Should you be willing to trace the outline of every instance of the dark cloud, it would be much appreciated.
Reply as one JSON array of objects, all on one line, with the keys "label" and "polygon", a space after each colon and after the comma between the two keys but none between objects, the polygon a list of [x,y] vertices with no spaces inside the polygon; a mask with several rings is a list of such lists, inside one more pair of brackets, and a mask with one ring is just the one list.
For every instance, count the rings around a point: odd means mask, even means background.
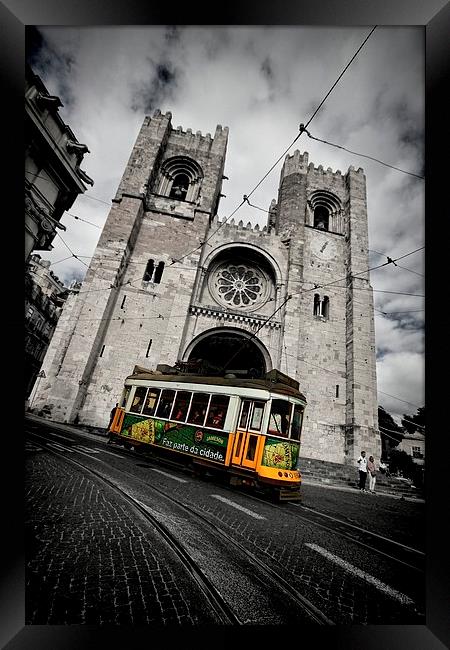
[{"label": "dark cloud", "polygon": [[264,61],[262,62],[261,66],[261,70],[263,74],[269,81],[273,81],[274,79],[274,73],[272,67],[272,63],[269,57],[266,57]]},{"label": "dark cloud", "polygon": [[[220,204],[221,217],[228,216],[263,176],[298,133],[299,123],[308,121],[368,32],[368,28],[189,26],[151,26],[147,27],[81,28],[41,27],[35,32],[27,27],[27,53],[51,94],[58,94],[65,105],[61,115],[92,153],[84,159],[85,170],[97,182],[92,196],[109,202],[120,180],[145,113],[150,114],[157,108],[173,113],[173,123],[212,134],[217,123],[230,127],[226,166],[227,195]],[[423,166],[424,97],[423,58],[423,33],[421,28],[379,27],[333,90],[308,128],[312,135],[418,174]],[[292,149],[309,152],[309,162],[346,173],[349,166],[363,167],[367,178],[369,247],[393,258],[424,245],[424,182],[372,161],[302,136]],[[411,311],[423,307],[423,298],[375,291],[375,308],[396,314],[385,316],[375,313],[378,389],[420,405],[423,401],[423,313]],[[370,274],[373,289],[423,294],[424,277],[391,266]],[[64,238],[77,255],[92,255],[100,230],[66,218]],[[47,254],[62,280],[81,279],[87,268],[74,258],[66,262],[67,251],[57,237],[54,250]],[[88,198],[90,189],[70,211],[101,226],[107,217],[108,205]],[[256,190],[252,203],[266,207],[277,194],[282,161]],[[236,219],[265,225],[263,213],[246,205]],[[418,273],[423,273],[423,251],[398,262]],[[384,405],[395,415],[404,405],[392,399]],[[374,255],[370,265],[374,266],[386,260]]]},{"label": "dark cloud", "polygon": [[142,85],[134,89],[133,95],[131,99],[131,106],[132,110],[138,112],[151,113],[155,108],[159,108],[168,100],[173,96],[177,83],[177,73],[171,62],[166,61],[151,64],[154,70],[153,77],[149,85]]},{"label": "dark cloud", "polygon": [[41,31],[33,26],[26,27],[26,60],[36,74],[42,78],[47,79],[48,91],[60,97],[66,110],[71,110],[75,100],[75,95],[73,91],[73,83],[74,69],[76,61],[72,53],[68,52],[59,52],[53,48]]},{"label": "dark cloud", "polygon": [[157,78],[162,87],[166,84],[169,84],[175,80],[175,73],[165,64],[158,64],[157,69]]}]

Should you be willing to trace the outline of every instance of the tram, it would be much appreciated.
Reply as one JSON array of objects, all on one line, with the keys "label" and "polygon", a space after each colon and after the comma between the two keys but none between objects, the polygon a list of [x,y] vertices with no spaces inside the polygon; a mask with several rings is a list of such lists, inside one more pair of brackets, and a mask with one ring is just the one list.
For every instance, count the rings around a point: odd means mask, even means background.
[{"label": "tram", "polygon": [[300,489],[301,479],[298,463],[302,426],[306,399],[300,391],[298,382],[276,370],[269,371],[263,378],[209,377],[175,371],[165,374],[136,366],[132,374],[125,379],[124,390],[109,430],[110,441],[142,451],[150,450],[158,455],[175,457],[189,463],[200,473],[205,470],[225,474],[231,485],[253,487],[275,496],[277,500],[297,501],[301,499]]}]

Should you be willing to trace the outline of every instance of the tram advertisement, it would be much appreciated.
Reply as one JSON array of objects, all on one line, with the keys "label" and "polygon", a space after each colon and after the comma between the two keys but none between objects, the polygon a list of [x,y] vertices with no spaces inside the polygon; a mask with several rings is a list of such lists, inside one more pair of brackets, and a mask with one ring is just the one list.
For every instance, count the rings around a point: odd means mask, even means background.
[{"label": "tram advertisement", "polygon": [[299,454],[299,443],[271,438],[270,437],[266,439],[262,460],[262,465],[282,469],[295,469]]},{"label": "tram advertisement", "polygon": [[124,418],[121,434],[140,442],[154,445],[224,464],[229,435],[193,426],[183,423],[177,423],[126,414]]}]

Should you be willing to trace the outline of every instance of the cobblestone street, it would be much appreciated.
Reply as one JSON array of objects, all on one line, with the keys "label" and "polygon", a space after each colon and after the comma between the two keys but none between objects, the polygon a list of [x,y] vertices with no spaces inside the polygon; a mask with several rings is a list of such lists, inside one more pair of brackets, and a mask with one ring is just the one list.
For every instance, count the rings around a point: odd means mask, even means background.
[{"label": "cobblestone street", "polygon": [[[26,465],[26,624],[134,624],[196,623],[200,613],[192,602],[187,602],[182,594],[193,593],[192,587],[186,588],[183,575],[172,573],[169,551],[160,541],[156,544],[148,525],[110,490],[60,459],[34,450]],[[205,612],[201,611],[201,620],[205,619]]]},{"label": "cobblestone street", "polygon": [[[143,462],[134,454],[113,446],[108,448],[100,437],[84,433],[80,439],[71,426],[56,426],[61,444],[49,441],[42,446],[30,441],[26,448],[26,623],[34,625],[71,624],[147,624],[192,625],[217,621],[217,617],[205,603],[205,595],[174,553],[178,545],[185,546],[194,557],[209,556],[216,572],[221,560],[219,547],[206,541],[205,533],[195,532],[179,514],[167,511],[150,487],[154,485],[180,503],[185,502],[226,528],[227,534],[259,556],[270,555],[272,567],[288,581],[294,577],[302,595],[311,601],[333,621],[345,624],[394,621],[414,623],[421,619],[413,608],[385,593],[368,590],[365,575],[378,575],[383,583],[395,585],[421,602],[423,586],[414,582],[414,576],[382,562],[334,533],[337,522],[356,530],[359,526],[418,549],[423,548],[423,503],[392,496],[364,495],[350,488],[306,484],[302,487],[303,503],[300,508],[260,505],[238,493],[222,491],[219,486]],[[109,484],[76,463],[86,464],[107,474],[137,498],[146,501],[175,536],[176,541],[166,543],[152,523]],[[229,576],[230,565],[219,585],[230,592]],[[239,588],[231,594],[232,601],[243,589]],[[329,554],[329,559],[324,562],[320,552]]]}]

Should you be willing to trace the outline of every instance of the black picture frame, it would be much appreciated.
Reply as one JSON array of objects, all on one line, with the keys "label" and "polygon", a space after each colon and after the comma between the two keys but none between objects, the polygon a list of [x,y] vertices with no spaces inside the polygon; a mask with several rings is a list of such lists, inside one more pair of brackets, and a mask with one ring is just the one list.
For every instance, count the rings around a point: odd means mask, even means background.
[{"label": "black picture frame", "polygon": [[[21,368],[23,301],[14,278],[24,277],[18,267],[23,239],[22,211],[23,193],[23,112],[25,25],[217,25],[420,25],[424,27],[426,62],[426,390],[428,421],[426,484],[427,521],[426,626],[357,626],[329,628],[302,628],[284,631],[273,629],[272,643],[294,642],[300,646],[310,642],[315,646],[341,648],[432,650],[450,647],[448,545],[445,532],[448,510],[446,490],[449,418],[444,412],[449,357],[448,334],[450,330],[447,310],[441,310],[445,289],[448,231],[448,200],[444,202],[447,185],[448,120],[445,97],[448,67],[449,4],[444,0],[393,0],[386,2],[351,0],[322,0],[319,4],[301,0],[294,2],[229,2],[215,7],[216,14],[200,5],[165,5],[137,0],[99,0],[81,3],[73,0],[4,0],[0,5],[0,41],[2,66],[4,125],[2,141],[6,148],[4,159],[2,203],[3,209],[5,308],[3,313],[5,396],[2,432],[3,528],[2,579],[0,585],[0,644],[9,650],[46,648],[149,647],[170,646],[176,636],[166,629],[96,628],[85,626],[24,626],[23,493],[23,447],[22,428],[17,423],[23,411]],[[247,630],[245,635],[232,630],[183,630],[177,636],[184,646],[227,646],[244,642],[259,643],[267,638],[268,629]],[[6,263],[5,256],[9,250],[12,258]],[[6,348],[14,352],[8,357]]]}]

